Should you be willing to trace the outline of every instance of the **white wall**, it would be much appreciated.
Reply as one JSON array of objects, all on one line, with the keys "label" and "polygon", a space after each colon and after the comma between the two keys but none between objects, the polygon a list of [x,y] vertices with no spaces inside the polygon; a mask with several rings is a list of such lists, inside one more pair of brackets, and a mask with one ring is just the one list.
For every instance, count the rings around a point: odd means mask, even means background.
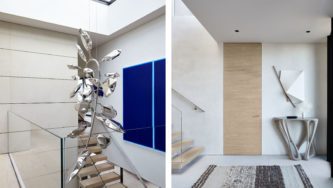
[{"label": "white wall", "polygon": [[[75,84],[70,77],[75,74],[75,71],[68,70],[67,64],[77,64],[77,54],[75,46],[76,40],[75,36],[55,32],[4,22],[0,22],[0,85],[1,89],[0,102],[0,153],[8,152],[7,143],[8,138],[6,132],[14,130],[12,125],[8,123],[7,112],[12,111],[30,120],[43,127],[48,128],[72,126],[77,125],[77,113],[74,109],[74,101],[69,98],[69,94]],[[19,143],[24,141],[19,135],[13,140]],[[18,125],[14,125],[16,130],[21,130]],[[30,132],[25,133],[30,135]]]},{"label": "white wall", "polygon": [[[102,64],[101,67],[102,73],[109,72],[115,72],[122,73],[123,68],[142,63],[158,59],[165,58],[165,17],[161,16],[129,32],[117,37],[101,46],[97,50],[99,60],[114,49],[122,49],[122,55],[109,64]],[[165,185],[165,153],[124,141],[123,139],[123,135],[118,133],[113,134],[113,139],[117,141],[121,147],[129,157],[131,161],[132,161],[143,178],[159,186],[164,187]],[[110,104],[118,111],[118,115],[116,119],[122,123],[123,117],[123,108],[122,104],[123,100],[122,85],[122,77],[119,77],[116,90],[114,94],[108,98],[103,99],[103,104]],[[110,151],[107,153],[111,161],[116,161],[114,162],[132,171],[128,164],[124,164],[123,159],[111,148]]]},{"label": "white wall", "polygon": [[[203,112],[194,111],[192,106],[173,93],[173,105],[181,109],[183,113],[183,125],[184,137],[194,139],[195,145],[204,146],[206,150],[205,154],[223,154],[223,42],[218,46],[212,38],[191,13],[186,8],[181,1],[176,0],[174,4],[173,29],[173,44],[172,87],[207,111]],[[266,155],[277,154],[286,154],[284,143],[280,136],[280,132],[272,122],[272,118],[277,116],[298,115],[285,100],[278,82],[274,74],[272,67],[274,64],[279,69],[293,69],[305,71],[306,93],[306,100],[312,104],[313,108],[304,115],[319,118],[319,125],[315,141],[318,154],[326,154],[326,121],[327,117],[326,112],[326,67],[327,61],[326,48],[326,44],[307,44],[263,44],[262,61],[262,154]],[[175,109],[173,112],[173,126],[174,130],[179,130],[179,114]],[[295,132],[301,127],[296,124],[296,129],[291,131]]]},{"label": "white wall", "polygon": [[128,0],[118,0],[109,7],[108,12],[108,18],[107,22],[109,23],[109,34],[110,34],[114,33],[131,24],[154,11],[159,9],[165,6],[165,0],[142,0],[138,1]]},{"label": "white wall", "polygon": [[[262,154],[286,154],[286,149],[280,137],[280,132],[276,129],[276,125],[272,122],[272,118],[277,116],[300,115],[289,103],[287,103],[282,91],[273,71],[272,66],[275,65],[278,70],[305,70],[305,100],[313,105],[313,107],[310,111],[305,113],[305,116],[319,118],[319,126],[317,131],[316,140],[317,152],[320,154],[326,154],[326,130],[327,114],[326,110],[327,106],[327,97],[326,93],[327,87],[327,73],[326,69],[327,65],[326,55],[327,51],[326,44],[263,44],[262,75]],[[291,130],[295,133],[301,127],[296,125],[297,127]]]},{"label": "white wall", "polygon": [[[177,95],[173,94],[172,104],[182,110],[183,114],[183,137],[186,139],[193,139],[196,146],[203,146],[205,149],[205,154],[223,154],[223,113],[222,109],[223,105],[223,59],[221,58],[222,46],[224,45],[219,46],[194,16],[184,7],[180,1],[176,1],[174,9],[172,40],[173,44],[172,51],[173,55],[172,70],[172,87],[178,91],[183,95],[205,110],[205,112],[194,111],[192,107]],[[178,116],[172,120],[174,130],[180,129],[177,126]]]}]

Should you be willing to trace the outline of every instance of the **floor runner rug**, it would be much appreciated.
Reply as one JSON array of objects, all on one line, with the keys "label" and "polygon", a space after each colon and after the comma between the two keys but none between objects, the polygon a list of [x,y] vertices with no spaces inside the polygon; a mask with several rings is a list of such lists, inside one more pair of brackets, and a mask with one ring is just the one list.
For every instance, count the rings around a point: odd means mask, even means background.
[{"label": "floor runner rug", "polygon": [[197,181],[191,188],[314,188],[301,165],[287,166],[222,166],[210,165]]}]

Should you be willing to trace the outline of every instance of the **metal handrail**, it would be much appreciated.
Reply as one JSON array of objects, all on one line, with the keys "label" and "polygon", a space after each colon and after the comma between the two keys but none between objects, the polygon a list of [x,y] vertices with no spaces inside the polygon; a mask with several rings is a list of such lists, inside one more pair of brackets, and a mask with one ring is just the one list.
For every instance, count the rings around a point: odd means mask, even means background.
[{"label": "metal handrail", "polygon": [[198,110],[202,112],[206,112],[205,111],[204,109],[200,107],[191,100],[190,99],[186,97],[178,91],[173,88],[172,87],[172,91],[184,99],[190,103],[194,106],[194,110]]}]

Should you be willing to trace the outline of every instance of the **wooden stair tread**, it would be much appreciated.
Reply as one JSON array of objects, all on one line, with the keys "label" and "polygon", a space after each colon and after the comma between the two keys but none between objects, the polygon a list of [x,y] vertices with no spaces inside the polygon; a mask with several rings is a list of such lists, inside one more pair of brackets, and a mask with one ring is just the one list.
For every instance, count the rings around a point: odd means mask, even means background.
[{"label": "wooden stair tread", "polygon": [[86,163],[89,164],[94,163],[100,161],[107,160],[107,156],[106,156],[102,154],[99,154],[92,156],[89,158],[88,156]]},{"label": "wooden stair tread", "polygon": [[172,135],[172,142],[176,142],[180,140],[181,138],[181,134],[182,136],[181,132],[173,132]]},{"label": "wooden stair tread", "polygon": [[116,184],[108,185],[107,188],[128,188],[126,186],[121,183],[114,183]]},{"label": "wooden stair tread", "polygon": [[[99,173],[97,172],[101,172],[113,169],[114,167],[114,165],[110,163],[101,163],[103,164],[99,164],[95,166],[94,165],[87,167],[82,168],[79,172],[78,175],[80,178],[90,175],[95,175]],[[96,169],[97,167],[97,171]]]},{"label": "wooden stair tread", "polygon": [[[113,181],[119,180],[120,178],[121,177],[117,174],[113,172],[109,172],[111,173],[102,174],[101,176],[98,176],[84,180],[80,181],[80,186],[83,188],[98,188],[104,185],[103,182],[105,183],[109,183]],[[102,181],[101,179],[102,177]]]},{"label": "wooden stair tread", "polygon": [[201,154],[204,150],[204,148],[202,147],[194,147],[190,149],[179,155],[172,160],[172,168],[175,169],[180,169],[187,165],[188,164]]},{"label": "wooden stair tread", "polygon": [[187,150],[187,149],[193,145],[193,140],[182,140],[184,141],[180,141],[172,144],[172,153],[173,155],[178,154],[183,151],[183,152]]},{"label": "wooden stair tread", "polygon": [[83,134],[79,135],[79,137],[80,139],[87,138],[90,136],[86,134]]},{"label": "wooden stair tread", "polygon": [[[80,139],[79,142],[79,146],[85,146],[88,141],[89,137],[86,137],[82,138],[78,138]],[[91,137],[90,142],[89,140],[89,145],[97,145],[97,138],[95,137]]]},{"label": "wooden stair tread", "polygon": [[86,148],[88,149],[88,150],[93,153],[97,154],[102,152],[102,148],[99,146],[91,146]]}]

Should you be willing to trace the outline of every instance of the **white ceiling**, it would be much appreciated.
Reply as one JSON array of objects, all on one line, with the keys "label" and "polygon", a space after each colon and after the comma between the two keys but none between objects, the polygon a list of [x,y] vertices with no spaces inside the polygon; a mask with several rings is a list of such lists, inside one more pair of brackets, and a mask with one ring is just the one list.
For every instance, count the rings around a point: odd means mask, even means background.
[{"label": "white ceiling", "polygon": [[[216,41],[229,42],[265,42],[292,43],[315,42],[320,42],[325,41],[326,36],[331,32],[331,24],[330,17],[333,17],[333,0],[182,0],[186,5],[208,31]],[[312,33],[306,33],[305,30],[310,30]],[[240,32],[238,33],[234,32],[237,28]]]}]

